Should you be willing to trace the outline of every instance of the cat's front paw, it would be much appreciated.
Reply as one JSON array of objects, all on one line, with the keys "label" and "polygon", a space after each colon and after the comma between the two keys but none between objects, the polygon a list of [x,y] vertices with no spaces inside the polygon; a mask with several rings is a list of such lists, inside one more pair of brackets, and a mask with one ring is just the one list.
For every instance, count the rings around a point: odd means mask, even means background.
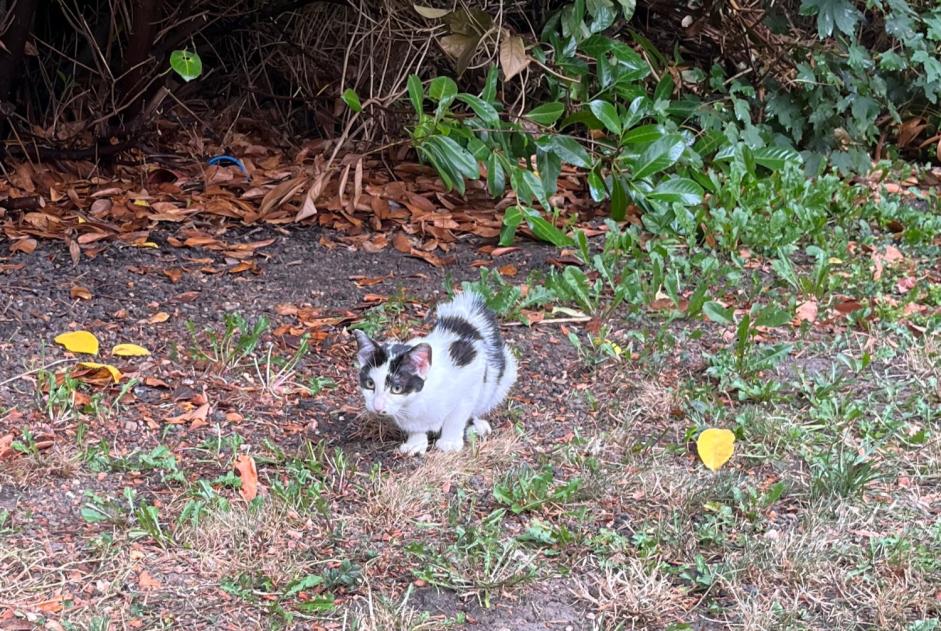
[{"label": "cat's front paw", "polygon": [[460,451],[463,447],[463,440],[460,439],[456,440],[443,440],[439,439],[436,443],[436,447],[440,450],[446,452],[453,452]]},{"label": "cat's front paw", "polygon": [[466,433],[467,435],[474,434],[479,438],[485,437],[492,432],[492,428],[489,422],[484,419],[476,418],[472,420],[472,425],[468,427]]},{"label": "cat's front paw", "polygon": [[419,438],[410,438],[404,443],[399,446],[399,452],[410,456],[423,454],[427,451],[428,445],[427,437],[423,435]]}]

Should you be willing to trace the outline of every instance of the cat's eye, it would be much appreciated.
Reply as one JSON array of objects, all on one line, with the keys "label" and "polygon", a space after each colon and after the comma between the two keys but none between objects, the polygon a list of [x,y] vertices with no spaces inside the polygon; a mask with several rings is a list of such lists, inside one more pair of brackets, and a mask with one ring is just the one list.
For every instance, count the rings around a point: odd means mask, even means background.
[{"label": "cat's eye", "polygon": [[397,384],[393,384],[390,388],[390,392],[393,394],[402,394],[404,389],[401,385]]},{"label": "cat's eye", "polygon": [[375,383],[373,379],[371,378],[367,378],[364,383],[364,387],[369,390],[374,390],[375,388]]}]

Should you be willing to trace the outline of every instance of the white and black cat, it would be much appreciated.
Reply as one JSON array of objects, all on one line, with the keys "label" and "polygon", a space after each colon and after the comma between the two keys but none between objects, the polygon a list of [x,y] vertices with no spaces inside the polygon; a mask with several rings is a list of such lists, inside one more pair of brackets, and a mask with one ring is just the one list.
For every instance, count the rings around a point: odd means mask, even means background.
[{"label": "white and black cat", "polygon": [[501,338],[495,314],[487,308],[482,297],[472,292],[463,292],[449,302],[438,306],[436,323],[430,334],[401,343],[394,340],[377,342],[360,330],[355,330],[358,347],[359,380],[367,411],[391,417],[397,426],[408,434],[408,440],[398,448],[402,453],[417,454],[425,452],[428,446],[427,432],[441,432],[436,444],[442,451],[456,451],[463,447],[465,429],[483,437],[492,430],[484,417],[502,402],[515,382],[517,375],[517,360]]}]

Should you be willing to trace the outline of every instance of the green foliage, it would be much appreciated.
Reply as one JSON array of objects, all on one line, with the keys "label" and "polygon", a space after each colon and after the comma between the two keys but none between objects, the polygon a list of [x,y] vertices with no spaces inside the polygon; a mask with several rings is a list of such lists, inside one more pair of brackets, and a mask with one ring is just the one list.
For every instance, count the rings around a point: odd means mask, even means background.
[{"label": "green foliage", "polygon": [[197,78],[201,75],[203,70],[202,61],[198,54],[194,51],[184,50],[175,50],[171,53],[169,61],[171,69],[187,82]]},{"label": "green foliage", "polygon": [[[715,160],[722,172],[743,164],[743,178],[757,179],[799,161],[799,155],[787,146],[770,145],[745,116],[746,134],[739,133],[739,124],[723,127],[699,99],[672,99],[676,88],[668,72],[651,88],[652,64],[624,42],[601,34],[618,16],[613,2],[576,2],[554,15],[543,31],[543,45],[531,51],[537,62],[557,68],[559,73],[544,75],[546,100],[516,120],[505,115],[498,97],[498,69],[492,66],[478,95],[462,92],[449,77],[435,77],[424,86],[416,75],[408,79],[408,95],[417,120],[411,135],[418,154],[436,169],[447,188],[465,193],[465,180],[485,177],[490,195],[499,196],[511,187],[518,202],[506,210],[501,243],[511,243],[519,226],[526,224],[536,238],[561,246],[572,246],[571,237],[558,227],[559,211],[552,202],[563,167],[576,169],[585,175],[593,201],[608,204],[612,219],[623,221],[632,205],[661,218],[691,212],[702,205],[705,187],[715,188],[719,175],[703,174],[708,160]],[[706,133],[697,138],[689,123],[695,120]],[[632,13],[632,2],[619,5],[624,15]],[[433,106],[426,113],[426,100]]]},{"label": "green foliage", "polygon": [[508,506],[512,512],[517,514],[534,510],[546,504],[555,503],[564,503],[571,500],[583,483],[580,478],[574,478],[564,483],[556,483],[553,468],[548,465],[537,471],[527,466],[511,471],[494,485],[493,494],[497,501]]},{"label": "green foliage", "polygon": [[[828,154],[833,166],[844,172],[868,171],[870,167],[869,149],[882,132],[877,120],[886,112],[896,124],[913,115],[922,115],[926,109],[936,111],[941,93],[941,4],[892,0],[884,2],[843,0],[803,0],[800,13],[815,17],[820,45],[804,58],[796,58],[796,87],[787,88],[772,83],[767,112],[772,126],[804,146],[815,161]],[[939,118],[934,113],[932,126],[937,127]]]}]

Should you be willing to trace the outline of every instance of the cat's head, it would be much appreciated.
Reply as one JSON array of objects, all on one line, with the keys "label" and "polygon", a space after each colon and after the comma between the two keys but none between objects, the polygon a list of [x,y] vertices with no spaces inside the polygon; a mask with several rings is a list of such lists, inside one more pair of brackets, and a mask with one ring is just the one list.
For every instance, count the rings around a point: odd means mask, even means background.
[{"label": "cat's head", "polygon": [[358,345],[359,384],[364,397],[366,407],[368,411],[394,417],[410,399],[422,390],[431,366],[432,350],[428,344],[423,343],[412,346],[393,341],[381,343],[374,340],[361,330],[354,330]]}]

